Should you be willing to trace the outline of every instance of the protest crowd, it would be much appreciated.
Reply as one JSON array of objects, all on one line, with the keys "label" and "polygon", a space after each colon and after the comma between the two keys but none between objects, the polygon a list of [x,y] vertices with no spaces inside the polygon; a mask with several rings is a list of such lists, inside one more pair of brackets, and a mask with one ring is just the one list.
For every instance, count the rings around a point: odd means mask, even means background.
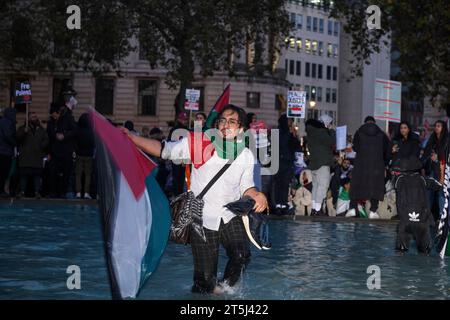
[{"label": "protest crowd", "polygon": [[[420,161],[420,166],[414,169],[422,176],[433,179],[438,185],[443,186],[446,151],[448,147],[449,136],[446,121],[437,121],[434,125],[434,131],[428,136],[423,132],[415,134],[407,122],[401,122],[396,133],[390,136],[380,129],[372,116],[367,116],[359,129],[352,135],[347,135],[345,149],[336,150],[336,135],[334,119],[324,114],[318,119],[309,119],[304,123],[306,135],[298,135],[298,124],[284,113],[279,117],[277,127],[269,128],[252,113],[248,113],[245,127],[252,130],[257,142],[257,148],[266,148],[270,159],[271,144],[279,143],[279,169],[274,175],[261,175],[261,169],[271,164],[255,154],[258,160],[255,165],[255,184],[268,198],[270,214],[280,215],[327,216],[396,219],[397,212],[395,179],[398,175],[402,160]],[[97,195],[97,170],[95,160],[95,141],[88,114],[82,114],[76,122],[72,113],[74,105],[68,100],[63,107],[52,103],[45,128],[34,112],[29,112],[26,123],[16,123],[15,108],[4,108],[0,122],[0,198],[32,198],[95,199]],[[158,165],[157,181],[169,199],[183,193],[186,188],[186,165],[172,163],[168,160],[154,158]],[[160,128],[143,127],[140,131],[136,130],[132,121],[114,125],[126,127],[132,134],[159,140],[173,140],[172,134],[176,129],[193,127],[187,112],[181,112],[167,137]],[[444,204],[444,194],[441,187],[427,190],[427,203],[436,221]],[[207,114],[198,111],[192,120],[199,121],[203,127],[207,119]],[[279,141],[271,141],[270,129],[279,129]]]}]

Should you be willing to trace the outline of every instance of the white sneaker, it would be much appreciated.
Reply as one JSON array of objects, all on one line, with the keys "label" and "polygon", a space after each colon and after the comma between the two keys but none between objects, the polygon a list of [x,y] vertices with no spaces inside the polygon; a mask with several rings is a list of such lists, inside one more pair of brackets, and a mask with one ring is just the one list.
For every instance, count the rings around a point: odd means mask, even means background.
[{"label": "white sneaker", "polygon": [[356,210],[354,209],[350,209],[350,211],[349,209],[345,215],[345,217],[356,217]]},{"label": "white sneaker", "polygon": [[370,211],[369,215],[369,219],[380,219],[380,215],[379,217],[378,213]]},{"label": "white sneaker", "polygon": [[76,194],[76,199],[81,199],[81,193],[79,192],[77,193]]},{"label": "white sneaker", "polygon": [[92,199],[89,194],[90,193],[85,193],[84,195],[84,199]]}]

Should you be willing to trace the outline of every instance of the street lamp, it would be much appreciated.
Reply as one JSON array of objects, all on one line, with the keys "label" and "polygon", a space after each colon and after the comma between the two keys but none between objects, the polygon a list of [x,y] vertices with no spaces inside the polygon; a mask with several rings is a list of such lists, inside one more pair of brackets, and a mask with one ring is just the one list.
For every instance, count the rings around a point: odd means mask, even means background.
[{"label": "street lamp", "polygon": [[309,104],[310,108],[314,108],[316,106],[316,102],[314,101],[310,101]]}]

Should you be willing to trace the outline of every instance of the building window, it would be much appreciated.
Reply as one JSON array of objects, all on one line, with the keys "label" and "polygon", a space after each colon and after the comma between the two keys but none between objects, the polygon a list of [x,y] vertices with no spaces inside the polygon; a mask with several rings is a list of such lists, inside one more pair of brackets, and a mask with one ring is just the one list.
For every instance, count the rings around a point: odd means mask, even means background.
[{"label": "building window", "polygon": [[306,62],[305,69],[305,75],[306,77],[310,77],[310,63],[308,62]]},{"label": "building window", "polygon": [[330,103],[331,91],[331,89],[330,88],[326,88],[326,102],[329,103]]},{"label": "building window", "polygon": [[311,86],[311,99],[312,101],[316,101],[316,88],[315,86]]},{"label": "building window", "polygon": [[306,99],[307,100],[309,101],[310,97],[310,87],[309,85],[305,85]]},{"label": "building window", "polygon": [[318,42],[314,40],[313,42],[312,40],[312,52],[314,55],[317,54],[318,48]]},{"label": "building window", "polygon": [[152,116],[156,115],[156,100],[157,86],[157,82],[153,80],[138,80],[138,106],[139,114],[142,115]]},{"label": "building window", "polygon": [[247,92],[247,107],[250,108],[260,108],[260,93],[256,92]]},{"label": "building window", "polygon": [[327,66],[326,77],[327,80],[331,80],[331,66]]},{"label": "building window", "polygon": [[319,40],[318,47],[319,56],[322,56],[323,54],[323,43],[324,42],[320,41]]},{"label": "building window", "polygon": [[309,109],[308,112],[308,119],[316,119],[316,121],[319,117],[319,110],[317,109]]},{"label": "building window", "polygon": [[52,101],[58,106],[63,106],[65,102],[64,101],[64,97],[63,92],[64,92],[72,88],[72,80],[69,78],[53,78],[53,89],[52,96],[53,100]]},{"label": "building window", "polygon": [[301,61],[296,61],[296,75],[299,76],[301,75]]},{"label": "building window", "polygon": [[338,46],[339,45],[335,44],[333,46],[333,54],[334,58],[337,58],[338,56]]},{"label": "building window", "polygon": [[318,66],[318,79],[322,79],[322,75],[323,67],[320,63]]},{"label": "building window", "polygon": [[285,59],[285,71],[287,75],[288,69],[288,59]]},{"label": "building window", "polygon": [[289,63],[289,73],[290,75],[294,75],[294,72],[295,64],[294,60],[290,60]]},{"label": "building window", "polygon": [[319,22],[319,32],[322,33],[324,32],[324,19],[320,19]]},{"label": "building window", "polygon": [[320,102],[322,101],[322,87],[317,87],[317,101]]},{"label": "building window", "polygon": [[337,81],[337,67],[333,67],[333,80],[336,81]]},{"label": "building window", "polygon": [[332,103],[336,103],[337,101],[337,91],[336,89],[332,89]]},{"label": "building window", "polygon": [[329,20],[328,21],[328,35],[332,35],[333,33],[333,29],[332,31],[333,27],[333,21]]},{"label": "building window", "polygon": [[290,22],[294,28],[296,25],[296,14],[294,13],[290,13]]},{"label": "building window", "polygon": [[339,22],[335,21],[337,22],[334,22],[334,36],[338,36],[339,34]]},{"label": "building window", "polygon": [[297,14],[296,17],[297,30],[298,29],[302,29],[303,20],[303,16],[301,14]]},{"label": "building window", "polygon": [[317,69],[316,65],[317,67],[316,63],[312,63],[312,70],[311,74],[312,78],[316,78],[316,67]]},{"label": "building window", "polygon": [[311,31],[311,16],[307,16],[307,31]]},{"label": "building window", "polygon": [[319,18],[315,17],[313,19],[313,31],[316,32],[318,31],[318,19]]},{"label": "building window", "polygon": [[306,53],[311,53],[311,40],[307,39],[305,41],[305,49]]},{"label": "building window", "polygon": [[102,114],[107,115],[113,115],[114,93],[114,79],[96,78],[95,97],[95,106],[96,110]]},{"label": "building window", "polygon": [[297,38],[297,52],[300,52],[302,48],[302,40],[301,38]]},{"label": "building window", "polygon": [[332,57],[333,53],[333,45],[329,43],[327,45],[327,57]]},{"label": "building window", "polygon": [[292,36],[289,40],[289,47],[291,51],[295,51],[296,43],[296,39],[293,37]]}]

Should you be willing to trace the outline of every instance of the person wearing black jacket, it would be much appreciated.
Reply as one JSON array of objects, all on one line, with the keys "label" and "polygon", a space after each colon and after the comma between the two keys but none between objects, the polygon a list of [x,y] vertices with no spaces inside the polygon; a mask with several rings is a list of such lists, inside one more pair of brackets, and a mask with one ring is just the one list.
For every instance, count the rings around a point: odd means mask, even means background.
[{"label": "person wearing black jacket", "polygon": [[386,166],[391,158],[391,150],[390,141],[386,134],[376,125],[375,120],[371,115],[365,118],[365,124],[360,127],[355,134],[353,142],[353,148],[356,152],[356,156],[352,173],[352,181],[350,191],[350,208],[345,217],[353,217],[357,215],[357,205],[359,200],[370,200],[371,204],[369,216],[370,219],[379,219],[377,211],[379,202],[384,199],[385,189]]},{"label": "person wearing black jacket", "polygon": [[406,158],[411,157],[411,156],[419,158],[420,154],[420,141],[418,135],[412,132],[411,128],[408,122],[404,121],[400,123],[398,131],[392,142],[393,146],[392,151],[393,155],[392,164],[393,166],[397,164],[401,158]]},{"label": "person wearing black jacket", "polygon": [[419,253],[426,254],[430,252],[432,243],[430,233],[430,228],[433,224],[432,217],[427,201],[426,189],[438,191],[442,189],[442,185],[432,178],[424,178],[419,171],[422,167],[420,160],[414,155],[409,155],[411,156],[399,158],[399,161],[393,166],[393,170],[399,173],[394,177],[394,183],[396,191],[396,200],[398,216],[400,221],[398,226],[396,250],[403,252],[408,251],[411,239],[415,239],[417,247]]},{"label": "person wearing black jacket", "polygon": [[276,214],[286,214],[288,209],[288,200],[289,186],[294,174],[294,168],[295,152],[300,150],[300,142],[295,134],[295,130],[292,126],[292,120],[287,118],[287,114],[282,114],[278,120],[279,138],[279,168],[274,178],[274,182],[273,184],[276,204],[275,209]]},{"label": "person wearing black jacket", "polygon": [[56,123],[55,132],[55,139],[52,147],[53,151],[53,156],[51,168],[51,183],[56,183],[58,174],[62,173],[62,186],[54,185],[51,186],[51,190],[55,192],[58,191],[62,191],[62,196],[65,197],[69,189],[70,176],[71,176],[73,168],[73,155],[75,147],[75,141],[77,133],[77,124],[73,116],[72,111],[76,104],[75,98],[71,97],[59,111],[59,117]]},{"label": "person wearing black jacket", "polygon": [[[91,126],[88,113],[83,113],[78,120],[78,127],[76,143],[76,149],[75,149],[77,157],[76,164],[76,198],[80,199],[82,188],[84,191],[84,199],[91,199],[89,192],[90,188],[91,177],[95,145],[94,136]],[[84,183],[82,186],[82,176],[84,172]]]},{"label": "person wearing black jacket", "polygon": [[4,110],[3,116],[0,120],[0,197],[8,197],[4,189],[5,183],[11,168],[12,161],[14,154],[14,149],[16,145],[16,112],[15,108],[8,108]]},{"label": "person wearing black jacket", "polygon": [[[427,176],[436,179],[439,183],[443,184],[444,180],[444,171],[448,153],[449,141],[449,134],[447,128],[447,124],[441,120],[437,120],[434,125],[434,131],[427,143],[422,157],[422,161],[426,169]],[[431,209],[437,195],[439,207],[439,213],[433,212],[436,219],[441,211],[443,210],[445,199],[443,190],[437,191],[430,190],[429,197],[429,204]]]}]

